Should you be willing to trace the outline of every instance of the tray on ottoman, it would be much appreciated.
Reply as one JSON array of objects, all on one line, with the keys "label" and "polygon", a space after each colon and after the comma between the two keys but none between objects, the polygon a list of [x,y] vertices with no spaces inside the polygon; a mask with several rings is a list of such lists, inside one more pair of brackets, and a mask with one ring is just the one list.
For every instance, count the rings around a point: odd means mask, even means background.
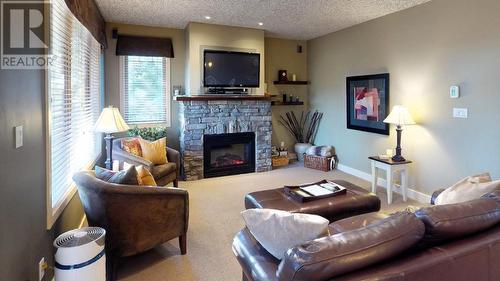
[{"label": "tray on ottoman", "polygon": [[283,188],[270,189],[250,193],[245,196],[245,205],[246,209],[255,208],[264,208],[284,210],[292,212],[314,214],[319,215],[327,219],[331,222],[356,215],[372,212],[380,211],[380,199],[374,194],[356,185],[346,181],[340,180],[333,180],[332,182],[339,184],[347,189],[345,195],[335,196],[308,202],[298,202],[286,193]]},{"label": "tray on ottoman", "polygon": [[[341,195],[345,195],[347,190],[347,189],[337,184],[327,180],[323,180],[318,182],[300,185],[294,186],[284,186],[284,192],[295,200],[299,202],[307,202],[331,197]],[[314,186],[324,188],[323,192],[329,192],[326,194],[318,195],[308,192],[307,188]],[[333,190],[325,189],[322,185],[324,184],[330,184],[334,188]]]}]

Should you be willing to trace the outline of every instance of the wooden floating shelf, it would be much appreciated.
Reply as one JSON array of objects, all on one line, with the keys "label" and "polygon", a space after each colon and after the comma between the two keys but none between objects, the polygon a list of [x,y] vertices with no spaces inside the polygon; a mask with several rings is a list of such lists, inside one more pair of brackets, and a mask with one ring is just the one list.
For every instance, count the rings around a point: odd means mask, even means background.
[{"label": "wooden floating shelf", "polygon": [[304,105],[304,102],[301,101],[297,102],[286,102],[276,101],[272,101],[271,104],[273,106],[280,106],[297,105]]},{"label": "wooden floating shelf", "polygon": [[278,85],[278,84],[283,85],[305,85],[309,84],[309,81],[274,81],[273,84]]}]

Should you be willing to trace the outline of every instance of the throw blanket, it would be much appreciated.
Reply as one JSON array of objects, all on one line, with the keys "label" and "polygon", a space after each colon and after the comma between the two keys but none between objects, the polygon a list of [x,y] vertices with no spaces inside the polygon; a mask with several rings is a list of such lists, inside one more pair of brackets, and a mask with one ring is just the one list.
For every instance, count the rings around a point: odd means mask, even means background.
[{"label": "throw blanket", "polygon": [[318,156],[326,157],[330,157],[334,156],[334,148],[331,146],[311,146],[306,152],[307,155]]}]

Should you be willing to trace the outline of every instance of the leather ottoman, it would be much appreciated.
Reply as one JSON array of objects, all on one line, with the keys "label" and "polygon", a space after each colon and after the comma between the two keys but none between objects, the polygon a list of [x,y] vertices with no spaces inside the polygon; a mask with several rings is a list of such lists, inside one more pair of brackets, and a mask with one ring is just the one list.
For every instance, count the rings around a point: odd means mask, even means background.
[{"label": "leather ottoman", "polygon": [[247,194],[245,198],[245,205],[246,209],[257,208],[262,208],[277,209],[291,212],[313,214],[319,215],[327,219],[331,222],[345,218],[366,213],[375,212],[380,210],[380,199],[374,194],[358,186],[346,181],[340,180],[334,180],[334,182],[347,188],[346,194],[335,196],[329,198],[321,199],[303,203],[296,201],[285,193],[283,188],[272,189],[254,192]]}]

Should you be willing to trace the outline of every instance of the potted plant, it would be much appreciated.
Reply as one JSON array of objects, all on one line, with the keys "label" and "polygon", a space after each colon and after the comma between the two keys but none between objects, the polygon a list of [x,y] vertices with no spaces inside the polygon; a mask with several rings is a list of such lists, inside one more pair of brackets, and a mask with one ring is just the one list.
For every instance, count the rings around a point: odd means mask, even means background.
[{"label": "potted plant", "polygon": [[313,145],[314,141],[320,121],[323,115],[324,114],[317,111],[311,114],[310,110],[306,112],[302,111],[299,120],[293,111],[289,111],[284,115],[286,116],[280,115],[279,123],[285,127],[291,134],[294,138],[296,142],[294,146],[295,151],[297,155],[299,161],[303,161],[305,151]]},{"label": "potted plant", "polygon": [[128,135],[131,136],[139,136],[144,139],[150,141],[155,141],[159,139],[167,136],[167,129],[164,127],[146,127],[140,128],[136,126],[128,131]]}]

